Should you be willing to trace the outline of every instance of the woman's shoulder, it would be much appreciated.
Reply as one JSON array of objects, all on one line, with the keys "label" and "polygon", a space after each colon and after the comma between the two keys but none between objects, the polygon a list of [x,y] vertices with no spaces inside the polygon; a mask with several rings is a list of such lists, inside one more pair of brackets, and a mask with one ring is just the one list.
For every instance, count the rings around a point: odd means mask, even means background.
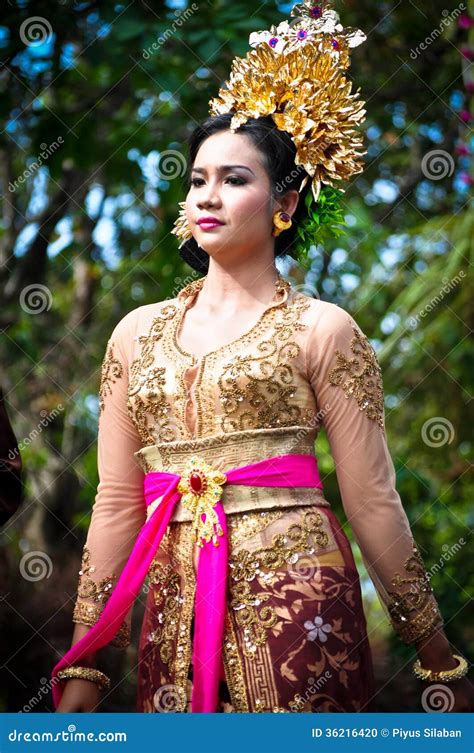
[{"label": "woman's shoulder", "polygon": [[360,331],[360,328],[353,316],[344,308],[337,304],[317,298],[309,296],[304,296],[308,298],[309,304],[306,313],[306,323],[308,324],[311,337],[317,336],[318,340],[329,338],[337,338],[352,333],[354,328]]},{"label": "woman's shoulder", "polygon": [[125,314],[118,322],[116,326],[121,332],[125,332],[152,321],[157,317],[161,315],[171,306],[173,310],[176,306],[177,298],[172,298],[159,301],[153,303],[141,305]]}]

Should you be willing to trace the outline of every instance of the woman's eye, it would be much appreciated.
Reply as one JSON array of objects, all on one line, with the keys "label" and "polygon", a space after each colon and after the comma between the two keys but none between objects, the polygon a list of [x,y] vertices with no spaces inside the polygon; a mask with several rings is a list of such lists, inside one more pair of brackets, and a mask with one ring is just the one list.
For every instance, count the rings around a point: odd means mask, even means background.
[{"label": "woman's eye", "polygon": [[[245,181],[241,178],[235,176],[231,176],[227,178],[226,177],[226,181],[233,181],[232,185],[241,185],[245,184]],[[202,179],[197,178],[193,178],[190,182],[192,186],[197,186],[199,185],[203,182]]]}]

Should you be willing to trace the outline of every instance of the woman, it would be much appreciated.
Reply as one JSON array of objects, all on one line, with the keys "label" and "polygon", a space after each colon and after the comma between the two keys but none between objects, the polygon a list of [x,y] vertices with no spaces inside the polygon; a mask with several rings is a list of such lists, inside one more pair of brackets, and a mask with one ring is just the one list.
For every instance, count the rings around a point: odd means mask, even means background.
[{"label": "woman", "polygon": [[[137,308],[122,319],[111,334],[102,368],[98,456],[100,481],[83,557],[74,620],[73,646],[96,625],[147,517],[143,500],[143,472],[183,473],[191,457],[205,462],[216,472],[286,455],[314,456],[314,441],[321,427],[327,431],[345,511],[374,582],[400,639],[415,646],[422,667],[449,681],[457,711],[467,707],[467,683],[459,659],[454,657],[442,628],[442,620],[395,485],[395,475],[385,436],[382,379],[374,350],[354,319],[339,306],[300,294],[277,271],[274,257],[291,250],[305,201],[292,140],[267,117],[250,120],[235,133],[229,131],[230,114],[211,118],[195,130],[190,141],[191,182],[184,210],[192,236],[180,251],[185,259],[204,276],[187,284],[173,299]],[[217,710],[241,712],[366,711],[372,709],[373,677],[358,577],[349,545],[319,483],[286,488],[256,485],[223,485],[222,504],[226,514],[229,550],[224,635]],[[137,711],[191,711],[193,696],[194,603],[198,563],[205,550],[198,546],[193,527],[197,519],[179,503],[148,569],[148,591],[139,649]],[[95,711],[99,702],[100,676],[82,671],[63,676],[64,690],[57,711]],[[117,647],[129,645],[130,612],[112,641]],[[74,662],[84,668],[95,666],[96,657],[90,652]],[[291,227],[279,233],[280,211],[292,217]],[[199,224],[206,217],[215,217],[219,224]]]}]

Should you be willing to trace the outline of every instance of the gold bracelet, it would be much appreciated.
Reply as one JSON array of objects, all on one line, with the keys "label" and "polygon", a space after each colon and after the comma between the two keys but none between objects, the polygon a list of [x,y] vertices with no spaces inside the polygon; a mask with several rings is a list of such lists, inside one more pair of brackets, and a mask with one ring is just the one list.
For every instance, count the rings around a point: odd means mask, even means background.
[{"label": "gold bracelet", "polygon": [[449,682],[460,678],[467,674],[468,670],[468,663],[461,655],[453,655],[453,658],[458,661],[458,666],[452,669],[446,670],[436,671],[422,667],[419,658],[414,662],[413,669],[413,673],[418,679],[430,682]]},{"label": "gold bracelet", "polygon": [[85,679],[96,683],[101,690],[105,688],[110,688],[110,678],[97,669],[73,665],[65,669],[61,670],[56,674],[59,679]]}]

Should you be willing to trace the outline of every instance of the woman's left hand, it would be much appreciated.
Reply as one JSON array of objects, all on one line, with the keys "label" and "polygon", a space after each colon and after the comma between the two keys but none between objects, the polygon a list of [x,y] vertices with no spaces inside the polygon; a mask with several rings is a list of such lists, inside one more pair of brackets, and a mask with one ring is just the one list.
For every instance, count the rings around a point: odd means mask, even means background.
[{"label": "woman's left hand", "polygon": [[422,707],[427,712],[442,712],[463,713],[472,712],[474,709],[474,689],[472,684],[465,676],[459,679],[448,683],[435,682],[424,683],[425,687],[422,694]]}]

